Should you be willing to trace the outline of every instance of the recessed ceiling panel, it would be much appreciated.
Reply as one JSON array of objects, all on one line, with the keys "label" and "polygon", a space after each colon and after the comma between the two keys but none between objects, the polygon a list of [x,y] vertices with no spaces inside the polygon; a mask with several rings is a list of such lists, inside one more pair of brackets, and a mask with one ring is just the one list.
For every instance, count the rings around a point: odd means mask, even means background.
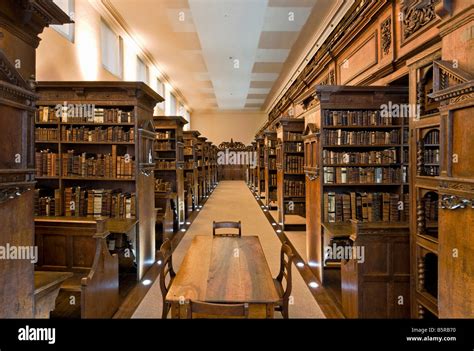
[{"label": "recessed ceiling panel", "polygon": [[179,90],[193,109],[213,108],[235,110],[261,107],[288,60],[292,47],[319,0],[110,0],[108,1],[120,15],[125,24],[140,41],[142,45],[156,61],[169,78],[175,88]]}]

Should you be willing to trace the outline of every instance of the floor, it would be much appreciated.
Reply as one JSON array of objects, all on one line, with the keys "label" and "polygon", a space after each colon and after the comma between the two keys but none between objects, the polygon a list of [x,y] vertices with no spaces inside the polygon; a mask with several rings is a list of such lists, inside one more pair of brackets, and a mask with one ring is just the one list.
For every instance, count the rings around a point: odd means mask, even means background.
[{"label": "floor", "polygon": [[[242,220],[242,235],[258,235],[273,276],[278,274],[280,262],[280,253],[281,243],[244,181],[225,181],[220,183],[203,208],[174,252],[173,259],[175,270],[178,271],[182,261],[195,235],[212,235],[212,220]],[[292,296],[293,303],[290,307],[290,318],[324,318],[323,314],[306,284],[294,266],[293,268],[293,287]],[[151,288],[134,314],[132,318],[161,318],[162,300],[158,279]],[[302,241],[298,239],[297,251],[301,248]],[[276,313],[274,318],[281,318],[280,314]],[[298,252],[304,257],[306,252]]]}]

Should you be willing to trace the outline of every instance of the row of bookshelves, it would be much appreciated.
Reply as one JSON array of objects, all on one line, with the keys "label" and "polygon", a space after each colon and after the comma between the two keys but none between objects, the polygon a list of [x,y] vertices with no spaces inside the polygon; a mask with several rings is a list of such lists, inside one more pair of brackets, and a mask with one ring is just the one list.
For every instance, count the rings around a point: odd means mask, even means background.
[{"label": "row of bookshelves", "polygon": [[131,143],[134,142],[135,134],[134,128],[126,130],[122,127],[107,127],[109,128],[98,127],[91,129],[87,127],[70,128],[63,126],[61,129],[61,135],[59,133],[57,128],[36,128],[35,133],[36,141],[51,141],[74,142],[127,142]]},{"label": "row of bookshelves", "polygon": [[67,152],[61,155],[61,165],[60,161],[59,153],[54,153],[49,150],[44,150],[36,153],[35,159],[36,163],[36,177],[58,177],[60,174],[65,177],[84,177],[105,178],[128,179],[133,179],[135,172],[135,163],[134,158],[128,155],[124,156],[116,156],[116,153],[108,154],[90,154],[84,153],[80,155],[75,155],[73,150]]},{"label": "row of bookshelves", "polygon": [[166,160],[161,159],[157,159],[156,162],[156,169],[161,170],[174,170],[177,168],[177,164],[176,161]]},{"label": "row of bookshelves", "polygon": [[266,144],[267,150],[270,151],[270,155],[272,150],[273,152],[274,150],[277,146],[278,141],[275,139],[267,139]]},{"label": "row of bookshelves", "polygon": [[294,143],[286,143],[284,146],[285,153],[286,152],[304,152],[303,146],[303,142],[298,142]]},{"label": "row of bookshelves", "polygon": [[302,133],[292,132],[284,132],[283,135],[283,140],[284,142],[301,141],[303,140],[303,137]]},{"label": "row of bookshelves", "polygon": [[439,146],[440,142],[440,134],[439,130],[432,130],[428,133],[427,133],[423,140],[424,144],[427,145],[435,145]]},{"label": "row of bookshelves", "polygon": [[335,110],[325,110],[323,120],[325,126],[355,126],[359,127],[382,126],[398,126],[402,124],[402,119],[397,117],[393,117],[390,115],[385,115],[379,110],[363,110],[365,111],[357,110],[347,111]]},{"label": "row of bookshelves", "polygon": [[132,218],[136,217],[136,197],[134,193],[124,193],[119,189],[112,190],[108,189],[87,189],[79,187],[67,187],[62,193],[60,189],[55,189],[52,196],[41,196],[42,189],[35,190],[35,215],[40,216],[52,216],[56,217],[60,216],[77,217],[96,217],[101,216],[115,218]]},{"label": "row of bookshelves", "polygon": [[397,150],[394,148],[390,149],[382,150],[378,151],[376,150],[364,152],[340,152],[329,150],[323,150],[323,164],[327,165],[354,164],[359,164],[390,165],[399,163],[400,161],[397,154]]},{"label": "row of bookshelves", "polygon": [[174,138],[174,132],[170,130],[168,131],[156,131],[156,139],[159,140],[169,140]]},{"label": "row of bookshelves", "polygon": [[290,180],[285,179],[283,183],[283,192],[285,197],[301,197],[305,196],[305,183],[304,181],[300,181]]},{"label": "row of bookshelves", "polygon": [[176,144],[168,141],[157,141],[155,144],[155,150],[162,151],[169,151],[173,152],[177,150],[174,149],[175,145]]},{"label": "row of bookshelves", "polygon": [[430,166],[424,165],[422,168],[422,175],[426,176],[430,176],[435,177],[440,175],[440,166]]},{"label": "row of bookshelves", "polygon": [[269,158],[267,161],[267,166],[269,169],[270,170],[275,170],[276,168],[276,158]]},{"label": "row of bookshelves", "polygon": [[273,173],[270,173],[269,176],[268,183],[269,181],[269,186],[272,187],[276,187],[277,185],[277,174]]},{"label": "row of bookshelves", "polygon": [[423,160],[425,164],[439,164],[440,162],[440,150],[438,149],[428,149],[423,151]]},{"label": "row of bookshelves", "polygon": [[324,184],[382,184],[389,184],[400,183],[402,180],[399,168],[375,167],[324,167]]},{"label": "row of bookshelves", "polygon": [[439,200],[437,194],[433,193],[428,193],[423,199],[424,212],[425,220],[432,221],[438,221],[439,204]]},{"label": "row of bookshelves", "polygon": [[339,146],[346,145],[350,146],[365,145],[373,146],[374,145],[391,145],[400,144],[400,131],[398,130],[386,131],[388,132],[380,131],[345,131],[340,129],[338,130],[324,130],[322,134],[322,138],[324,146]]},{"label": "row of bookshelves", "polygon": [[163,179],[157,178],[159,179],[155,179],[155,191],[158,192],[168,192],[172,190],[172,183],[169,182]]},{"label": "row of bookshelves", "polygon": [[372,193],[364,193],[354,192],[344,193],[326,192],[324,195],[324,221],[331,223],[339,223],[346,222],[350,220],[358,220],[364,222],[394,222],[407,221],[409,218],[409,194],[402,195],[395,193],[378,192]]},{"label": "row of bookshelves", "polygon": [[305,172],[304,171],[304,157],[302,156],[291,156],[287,155],[285,159],[286,162],[285,162],[283,166],[285,173],[292,173],[296,174]]},{"label": "row of bookshelves", "polygon": [[134,123],[134,116],[133,112],[123,110],[116,108],[107,109],[103,108],[97,108],[92,105],[86,104],[75,106],[73,105],[69,106],[59,105],[54,107],[46,106],[39,107],[36,122],[41,123],[55,122],[72,123],[95,123],[99,124],[108,123]]}]

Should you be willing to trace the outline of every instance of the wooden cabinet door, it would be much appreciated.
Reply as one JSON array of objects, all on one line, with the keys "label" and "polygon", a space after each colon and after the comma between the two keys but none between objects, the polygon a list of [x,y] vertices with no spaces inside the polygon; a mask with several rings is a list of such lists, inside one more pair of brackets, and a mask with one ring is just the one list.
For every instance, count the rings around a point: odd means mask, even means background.
[{"label": "wooden cabinet door", "polygon": [[450,209],[443,205],[444,208],[440,209],[439,216],[439,279],[438,284],[439,298],[438,305],[440,318],[474,318],[474,266],[473,262],[474,250],[474,210],[469,205],[464,208]]}]

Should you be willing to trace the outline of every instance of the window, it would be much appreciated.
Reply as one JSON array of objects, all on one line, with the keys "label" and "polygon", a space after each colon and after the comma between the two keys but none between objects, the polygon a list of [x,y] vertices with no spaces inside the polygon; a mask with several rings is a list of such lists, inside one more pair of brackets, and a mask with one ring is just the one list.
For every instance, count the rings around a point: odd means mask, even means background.
[{"label": "window", "polygon": [[106,69],[111,73],[120,78],[122,78],[123,74],[123,45],[122,38],[113,32],[113,31],[102,19],[101,26],[101,39],[102,59],[102,63],[105,69]]},{"label": "window", "polygon": [[[161,97],[165,98],[165,87],[163,83],[160,79],[157,79],[157,92]],[[157,109],[161,110],[164,114],[165,108],[165,100],[164,102],[157,104]]]},{"label": "window", "polygon": [[185,114],[185,118],[188,122],[189,123],[184,126],[185,131],[186,130],[190,130],[191,128],[191,116],[189,111],[186,111]]},{"label": "window", "polygon": [[184,117],[186,117],[186,112],[185,108],[183,104],[179,103],[178,115]]},{"label": "window", "polygon": [[[51,27],[70,41],[74,43],[74,33],[75,27],[73,22],[69,24],[59,25],[52,25]],[[54,3],[60,8],[73,20],[75,16],[75,0],[53,0]]]},{"label": "window", "polygon": [[170,116],[176,116],[177,112],[177,101],[175,95],[171,93],[170,96]]},{"label": "window", "polygon": [[148,67],[141,58],[137,56],[137,80],[143,82],[147,84],[149,83],[148,76],[149,76]]}]

